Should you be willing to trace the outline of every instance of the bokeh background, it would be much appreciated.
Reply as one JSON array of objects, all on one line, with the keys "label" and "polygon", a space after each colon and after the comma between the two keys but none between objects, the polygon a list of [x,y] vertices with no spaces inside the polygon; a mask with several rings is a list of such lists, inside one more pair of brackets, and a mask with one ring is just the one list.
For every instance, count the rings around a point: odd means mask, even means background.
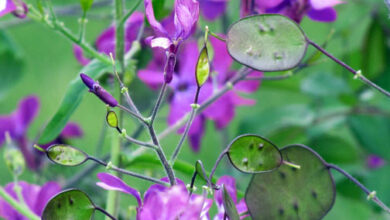
[{"label": "bokeh background", "polygon": [[[316,150],[327,161],[338,165],[349,172],[377,193],[385,203],[390,204],[390,110],[390,100],[353,78],[351,74],[325,57],[320,57],[316,65],[306,68],[288,79],[277,81],[263,81],[258,91],[248,96],[257,100],[256,106],[238,108],[235,118],[226,130],[217,131],[212,122],[208,122],[205,136],[199,153],[193,153],[187,143],[179,158],[191,165],[201,158],[207,170],[211,169],[219,153],[236,136],[246,133],[255,133],[268,138],[279,146],[296,143],[306,144]],[[23,97],[33,94],[40,98],[41,107],[38,116],[28,131],[28,135],[32,141],[42,128],[55,113],[66,91],[69,82],[79,75],[81,67],[73,55],[72,43],[59,34],[42,24],[31,20],[19,20],[11,15],[0,18],[0,36],[11,41],[0,41],[0,53],[7,44],[17,49],[17,63],[10,62],[6,54],[0,54],[0,115],[11,113]],[[327,50],[356,69],[362,69],[364,75],[388,90],[390,89],[390,31],[389,12],[382,0],[347,0],[344,4],[337,6],[338,18],[335,23],[320,23],[304,18],[301,25],[309,38],[320,44],[327,40],[330,33],[334,32],[326,46]],[[86,94],[71,119],[82,127],[84,134],[83,138],[72,140],[71,144],[91,154],[102,157],[110,150],[110,135],[118,135],[108,130],[106,138],[100,138],[105,121],[106,107],[91,94]],[[372,203],[367,201],[361,190],[343,176],[334,173],[337,189],[336,203],[325,219],[389,219]],[[65,183],[89,164],[76,167],[62,167],[50,163],[38,173],[25,171],[20,179],[33,183],[41,184],[49,180],[54,180]],[[93,8],[89,14],[86,38],[92,44],[98,35],[111,24],[111,6]],[[135,78],[129,88],[136,103],[146,114],[154,102],[157,92],[149,90],[144,84]],[[97,204],[104,204],[107,192],[95,186],[97,172],[103,172],[104,167],[90,172],[74,185],[88,192]],[[230,0],[227,15],[213,23],[200,20],[199,28],[207,24],[215,32],[224,32],[229,25],[239,19],[239,0]],[[78,29],[78,20],[81,13],[77,0],[52,0],[57,9],[73,7],[66,15],[59,15],[60,19],[76,33]],[[217,170],[217,176],[228,174],[235,176],[240,190],[244,191],[251,175],[239,174],[226,160]],[[136,171],[148,173],[160,177],[164,174],[159,166],[140,162],[126,168]],[[162,145],[170,155],[180,136],[175,133],[162,140]],[[13,180],[2,159],[0,159],[0,185],[5,185]],[[374,169],[367,167],[367,157],[374,154],[384,159],[385,165]],[[157,119],[157,130],[161,131],[167,126],[166,117],[169,107],[165,104]],[[134,199],[121,195],[122,210],[126,213],[133,211],[127,207],[135,204]],[[148,186],[145,182],[132,178],[124,177],[128,183],[144,191]],[[129,134],[138,127],[134,120],[126,119],[125,127]],[[123,162],[137,147],[133,146],[123,150]],[[151,58],[145,48],[139,68]],[[187,182],[191,181],[189,173],[179,172],[179,177]],[[172,9],[173,0],[167,0],[164,7],[168,10]],[[267,76],[277,75],[282,73],[266,73]],[[147,141],[145,132],[140,138]],[[130,6],[134,2],[129,0],[125,2]],[[315,51],[309,48],[308,56]],[[0,155],[4,150],[0,148]]]}]

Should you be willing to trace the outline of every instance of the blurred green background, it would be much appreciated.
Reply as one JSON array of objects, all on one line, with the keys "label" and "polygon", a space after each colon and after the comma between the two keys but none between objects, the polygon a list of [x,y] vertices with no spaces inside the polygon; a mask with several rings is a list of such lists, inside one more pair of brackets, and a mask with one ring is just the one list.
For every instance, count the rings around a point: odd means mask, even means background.
[{"label": "blurred green background", "polygon": [[[316,150],[327,161],[338,165],[352,174],[377,193],[385,203],[390,204],[390,163],[378,169],[369,169],[366,164],[367,155],[376,154],[390,162],[390,101],[383,95],[369,88],[353,78],[351,74],[322,55],[316,64],[301,71],[292,77],[281,81],[264,81],[257,92],[248,96],[257,100],[257,105],[250,107],[239,107],[236,112],[236,117],[226,130],[217,131],[209,120],[200,152],[195,154],[189,148],[187,143],[179,157],[183,161],[193,164],[201,158],[207,170],[211,169],[219,153],[234,137],[244,133],[254,133],[266,137],[281,147],[289,144],[298,143],[306,144]],[[0,115],[9,114],[16,108],[18,102],[26,95],[33,94],[39,96],[41,103],[40,113],[27,132],[32,141],[40,130],[55,113],[66,91],[69,82],[79,75],[81,67],[73,56],[72,43],[43,24],[31,21],[16,24],[12,14],[0,19],[0,34],[4,34],[12,40],[22,58],[22,69],[19,77],[12,77],[8,80],[3,74],[7,66],[0,59]],[[389,13],[383,1],[361,0],[350,1],[336,7],[339,17],[335,23],[319,23],[305,18],[302,23],[302,28],[310,39],[320,44],[324,42],[332,31],[334,32],[326,47],[328,51],[357,69],[362,69],[364,75],[388,90],[390,89],[390,57],[389,52],[390,32]],[[86,94],[71,119],[82,127],[84,134],[83,138],[71,141],[72,145],[76,146],[91,154],[99,156],[105,155],[110,149],[110,135],[118,135],[109,130],[101,152],[96,150],[105,121],[106,107],[91,94]],[[372,203],[367,201],[363,192],[345,178],[335,173],[337,191],[336,204],[325,219],[389,219]],[[39,184],[51,180],[56,180],[64,183],[88,164],[77,167],[62,167],[50,164],[39,173],[25,172],[20,179]],[[85,38],[92,44],[101,31],[111,24],[111,8],[108,6],[91,10]],[[135,79],[129,89],[137,104],[146,112],[154,102],[157,92],[148,90],[140,81]],[[94,171],[90,173],[81,181],[77,182],[76,186],[90,193],[95,203],[104,204],[107,192],[96,187],[97,178]],[[209,25],[211,30],[222,33],[221,27],[231,24],[239,18],[239,0],[230,0],[227,17],[211,23],[201,20],[198,27]],[[228,174],[237,177],[239,190],[244,191],[251,176],[238,173],[225,161],[217,170],[217,176]],[[159,178],[163,175],[163,170],[157,166],[139,163],[127,168],[140,172],[144,171]],[[80,11],[75,11],[74,14],[59,17],[71,29],[77,34]],[[165,149],[170,155],[180,136],[173,134],[161,142]],[[4,185],[13,180],[2,159],[0,165],[0,185]],[[157,130],[161,131],[167,126],[166,121],[168,106],[165,104],[157,120]],[[136,179],[125,177],[128,183],[138,189],[145,190],[150,185]],[[69,0],[65,1],[53,0],[55,7],[65,7],[78,4],[78,0]],[[121,196],[124,213],[129,211],[128,204],[135,204],[132,198]],[[138,127],[134,120],[126,119],[126,128],[129,134]],[[137,147],[131,147],[123,151],[123,160]],[[189,174],[179,173],[179,177],[186,182],[190,181]],[[164,6],[169,10],[173,1],[168,1]],[[266,73],[267,77],[282,73]],[[140,139],[148,140],[145,132]],[[315,51],[309,48],[308,56]],[[128,6],[132,5],[134,1],[127,1]],[[97,170],[103,172],[104,167]]]}]

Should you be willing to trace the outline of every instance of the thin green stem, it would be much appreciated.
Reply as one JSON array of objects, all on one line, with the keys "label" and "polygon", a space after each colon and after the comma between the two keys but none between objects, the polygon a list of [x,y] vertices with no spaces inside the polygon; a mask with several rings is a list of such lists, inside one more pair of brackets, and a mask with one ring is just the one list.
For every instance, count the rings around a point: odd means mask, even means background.
[{"label": "thin green stem", "polygon": [[170,160],[170,164],[172,165],[174,164],[177,157],[180,152],[182,146],[189,132],[191,126],[196,114],[197,109],[196,107],[192,107],[192,109],[189,120],[187,122],[187,126],[186,124],[185,130],[181,138],[172,155]]},{"label": "thin green stem", "polygon": [[338,59],[336,57],[329,53],[324,49],[320,46],[312,41],[308,39],[307,40],[309,44],[310,44],[325,55],[350,72],[357,78],[358,78],[366,84],[370,86],[388,97],[390,97],[390,92],[389,92],[382,88],[377,85],[368,79],[363,76],[360,70],[355,70],[351,67],[345,63]]},{"label": "thin green stem", "polygon": [[[88,44],[84,42],[80,42],[78,38],[68,29],[66,28],[62,22],[59,22],[55,16],[55,12],[51,10],[52,15],[54,15],[54,16],[51,21],[45,17],[42,17],[42,16],[39,11],[36,10],[33,6],[29,5],[29,9],[33,12],[31,14],[31,18],[36,20],[59,32],[60,33],[65,37],[82,48],[83,50],[91,56],[106,64],[111,64],[111,63],[110,59],[106,56],[100,53],[93,48]],[[39,17],[37,18],[33,17],[35,16]]]},{"label": "thin green stem", "polygon": [[228,150],[229,149],[225,149],[225,150],[221,152],[221,153],[218,157],[213,167],[211,172],[210,173],[209,179],[210,181],[212,180],[216,170],[220,162],[223,158],[227,152]]},{"label": "thin green stem", "polygon": [[3,187],[0,187],[0,197],[2,198],[10,205],[21,214],[31,220],[40,220],[40,217],[38,216],[34,213],[26,206],[21,204],[17,201],[5,191]]},{"label": "thin green stem", "polygon": [[[241,69],[240,69],[235,77],[226,83],[225,83],[224,87],[219,90],[204,102],[201,104],[196,113],[197,114],[201,113],[204,110],[227,92],[232,89],[235,84],[242,80],[250,73],[250,69],[249,69],[245,67]],[[175,131],[184,125],[190,115],[190,113],[188,113],[185,115],[173,125],[169,127],[159,134],[158,137],[160,140],[165,137],[169,134]]]},{"label": "thin green stem", "polygon": [[101,165],[106,167],[108,170],[112,170],[117,172],[120,173],[134,177],[152,182],[163,185],[167,185],[168,183],[165,182],[157,179],[133,172],[123,169],[119,168],[111,163],[107,163],[102,160],[99,159],[92,156],[89,156],[88,159],[93,161]]},{"label": "thin green stem", "polygon": [[[123,0],[115,0],[114,2],[115,12],[114,17],[116,26],[115,29],[115,47],[116,57],[115,57],[119,64],[121,68],[122,77],[125,69],[124,58],[124,26],[120,24],[120,19],[122,18],[124,9],[124,4]],[[119,164],[120,161],[119,156],[120,158],[121,144],[120,137],[113,137],[113,142],[111,148],[111,162],[114,164]],[[107,201],[107,212],[112,213],[115,218],[117,215],[118,200],[117,199],[118,194],[114,191],[109,191]],[[121,101],[122,99],[119,92],[119,98],[120,102],[118,106],[123,110],[127,108],[121,106]],[[120,111],[119,114],[120,121],[119,126],[122,126],[121,122],[123,118],[122,115],[122,111]],[[142,117],[138,117],[138,118],[142,120]],[[134,116],[138,116],[136,113]]]},{"label": "thin green stem", "polygon": [[129,11],[128,9],[128,11],[123,17],[120,22],[121,25],[124,25],[129,17],[133,14],[133,13],[138,7],[142,1],[143,0],[137,0],[137,1]]},{"label": "thin green stem", "polygon": [[116,220],[116,218],[110,214],[105,210],[100,207],[96,206],[95,205],[95,209],[99,211],[105,215],[112,220]]},{"label": "thin green stem", "polygon": [[79,42],[82,43],[84,42],[85,33],[87,20],[86,17],[87,13],[85,10],[82,14],[82,16],[79,21],[80,23],[79,38]]},{"label": "thin green stem", "polygon": [[176,185],[176,180],[175,175],[172,168],[168,162],[164,152],[155,133],[154,129],[152,125],[150,125],[148,126],[149,132],[153,142],[157,147],[155,150],[164,168],[169,179],[171,185]]},{"label": "thin green stem", "polygon": [[371,191],[361,183],[355,178],[351,175],[339,167],[333,164],[327,164],[325,165],[329,168],[327,169],[333,169],[337,171],[342,174],[353,182],[360,188],[362,189],[365,194],[367,194],[369,200],[372,200],[385,211],[389,213],[390,213],[390,208],[385,205],[376,195],[375,191]]},{"label": "thin green stem", "polygon": [[151,126],[153,126],[153,123],[156,117],[158,111],[160,107],[161,103],[166,91],[167,85],[168,84],[164,82],[161,89],[155,105],[153,109],[152,114],[150,117],[151,118],[150,123]]},{"label": "thin green stem", "polygon": [[134,117],[138,119],[145,124],[147,124],[147,123],[144,118],[140,115],[136,113],[122,105],[118,104],[117,107],[126,112],[130,114]]}]

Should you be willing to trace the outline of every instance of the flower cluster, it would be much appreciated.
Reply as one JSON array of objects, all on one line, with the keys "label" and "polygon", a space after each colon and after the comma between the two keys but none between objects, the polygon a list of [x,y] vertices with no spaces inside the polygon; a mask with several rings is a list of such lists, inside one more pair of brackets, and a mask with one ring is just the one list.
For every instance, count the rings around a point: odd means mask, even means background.
[{"label": "flower cluster", "polygon": [[9,13],[11,13],[15,16],[22,19],[26,17],[28,12],[28,8],[26,4],[23,1],[19,0],[5,0],[0,2],[0,17],[1,17]]},{"label": "flower cluster", "polygon": [[[8,132],[12,140],[19,148],[23,154],[28,166],[32,169],[37,169],[41,163],[41,154],[43,154],[33,150],[33,144],[28,140],[27,133],[28,129],[30,125],[37,115],[39,111],[39,99],[35,96],[28,96],[21,100],[18,107],[14,112],[9,115],[0,115],[0,147],[4,144],[7,132]],[[52,144],[56,143],[60,144],[65,143],[68,139],[81,137],[83,133],[81,129],[77,124],[73,123],[68,123],[57,138],[53,141],[41,146],[45,149]]]},{"label": "flower cluster", "polygon": [[[194,194],[190,195],[183,181],[177,179],[178,184],[171,187],[167,187],[160,185],[153,185],[145,192],[143,201],[141,198],[141,194],[136,190],[117,177],[107,173],[99,173],[97,176],[100,181],[97,185],[107,190],[116,190],[133,196],[137,201],[137,220],[159,220],[157,219],[171,220],[179,219],[186,220],[196,220],[200,219],[205,220],[210,219],[209,211],[212,205],[212,200],[206,198],[205,194],[203,195],[198,195]],[[236,187],[235,178],[228,176],[223,176],[218,180],[217,184],[221,186],[224,185],[230,195],[235,203],[238,211],[242,219],[246,217],[247,208],[244,199],[237,203]],[[218,209],[218,213],[214,218],[214,220],[223,220],[225,210],[223,206],[221,189],[215,193],[214,198],[217,204]],[[168,182],[168,178],[163,178],[163,182]]]},{"label": "flower cluster", "polygon": [[[23,200],[26,204],[29,209],[38,216],[41,216],[44,208],[51,197],[60,192],[61,188],[59,184],[55,182],[48,182],[42,186],[27,183],[27,182],[22,181],[18,183],[18,187],[20,187]],[[0,198],[0,217],[9,220],[28,220],[28,218],[22,215],[17,211],[9,204],[7,202]],[[17,194],[15,190],[15,183],[8,183],[4,188],[6,192],[15,200],[20,202]]]},{"label": "flower cluster", "polygon": [[[336,20],[337,16],[337,12],[333,7],[343,2],[339,0],[255,0],[255,4],[253,7],[256,13],[262,14],[265,13],[275,13],[282,14],[289,17],[300,24],[302,18],[306,15],[311,19],[315,21],[326,22],[331,22]],[[241,16],[246,16],[252,13],[249,9],[248,5],[250,5],[251,0],[242,0],[241,12]]]}]

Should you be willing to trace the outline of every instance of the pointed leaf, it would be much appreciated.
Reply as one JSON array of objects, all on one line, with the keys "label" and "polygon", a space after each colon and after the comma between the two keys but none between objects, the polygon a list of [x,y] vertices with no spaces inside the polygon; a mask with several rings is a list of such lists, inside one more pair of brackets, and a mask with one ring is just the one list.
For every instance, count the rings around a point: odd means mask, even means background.
[{"label": "pointed leaf", "polygon": [[296,23],[290,19],[284,16],[275,14],[263,14],[243,18],[231,26],[227,35],[227,47],[230,54],[236,61],[249,67],[261,71],[279,71],[293,68],[298,65],[305,55],[308,44],[304,33]]},{"label": "pointed leaf", "polygon": [[207,80],[209,76],[210,68],[208,54],[207,48],[208,47],[204,46],[201,51],[198,58],[196,69],[196,80],[198,87],[201,87]]},{"label": "pointed leaf", "polygon": [[46,153],[49,159],[55,163],[60,165],[69,166],[75,166],[79,165],[83,163],[88,159],[88,155],[84,152],[74,147],[66,145],[62,145],[56,144],[57,145],[52,145],[47,149]]},{"label": "pointed leaf", "polygon": [[222,193],[223,200],[223,204],[225,209],[225,213],[229,219],[230,220],[240,220],[240,218],[236,207],[234,202],[227,191],[225,186],[223,186],[223,195]]},{"label": "pointed leaf", "polygon": [[[39,144],[44,144],[48,143],[56,138],[64,128],[70,117],[79,105],[81,101],[83,96],[87,90],[87,87],[83,83],[78,75],[69,85],[67,91],[63,99],[59,108],[46,127],[43,132],[39,140]],[[98,78],[104,73],[110,70],[112,67],[106,64],[100,62],[96,60],[94,60],[84,67],[81,71],[89,76],[94,79]]]},{"label": "pointed leaf", "polygon": [[208,182],[208,178],[204,168],[203,164],[199,159],[197,162],[196,160],[195,168],[198,175],[199,176],[205,181]]},{"label": "pointed leaf", "polygon": [[71,219],[75,219],[73,220],[82,219],[87,220],[92,218],[95,208],[93,203],[88,196],[88,195],[81,191],[76,189],[72,189],[61,192],[56,195],[49,201],[44,209],[42,216],[42,220],[48,220]]},{"label": "pointed leaf", "polygon": [[253,220],[284,219],[288,219],[292,220],[299,219],[320,219],[332,208],[335,198],[335,187],[333,179],[329,170],[325,165],[325,161],[315,152],[306,146],[300,145],[290,145],[281,150],[284,159],[289,162],[301,165],[300,170],[284,164],[272,172],[257,174],[254,175],[246,191],[245,200],[250,214]]},{"label": "pointed leaf", "polygon": [[261,137],[256,135],[247,134],[238,137],[231,142],[229,146],[228,155],[230,161],[236,168],[242,172],[251,173],[257,173],[270,171],[280,166],[282,161],[282,157],[280,152],[274,144],[267,140]]}]

